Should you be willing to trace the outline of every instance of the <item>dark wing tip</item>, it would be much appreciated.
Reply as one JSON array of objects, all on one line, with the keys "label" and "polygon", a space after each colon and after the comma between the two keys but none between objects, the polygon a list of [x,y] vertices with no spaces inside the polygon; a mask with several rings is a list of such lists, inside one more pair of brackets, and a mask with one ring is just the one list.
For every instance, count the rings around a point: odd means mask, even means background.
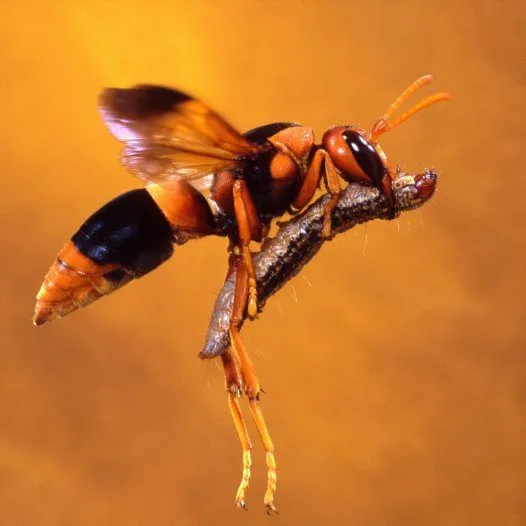
[{"label": "dark wing tip", "polygon": [[100,107],[103,111],[107,111],[117,118],[129,120],[144,119],[169,112],[178,105],[193,98],[183,92],[162,86],[150,85],[137,85],[131,88],[106,88],[101,94],[99,100]]}]

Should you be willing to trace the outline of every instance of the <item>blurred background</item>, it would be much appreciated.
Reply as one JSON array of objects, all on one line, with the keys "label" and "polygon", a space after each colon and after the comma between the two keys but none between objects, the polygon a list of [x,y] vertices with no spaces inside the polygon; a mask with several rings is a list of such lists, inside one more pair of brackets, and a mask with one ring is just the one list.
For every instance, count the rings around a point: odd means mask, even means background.
[{"label": "blurred background", "polygon": [[[0,293],[2,297],[0,373],[0,526],[277,524],[292,525],[524,525],[524,366],[525,328],[524,233],[525,189],[524,63],[525,4],[513,1],[252,1],[114,1],[0,2],[0,150],[3,181]],[[313,126],[318,139],[328,126],[350,122],[368,128],[408,83],[425,73],[435,74],[435,84],[420,95],[449,89],[455,98],[423,112],[381,140],[389,159],[415,172],[432,165],[440,171],[439,190],[429,204],[392,222],[375,222],[357,229],[330,242],[301,275],[270,301],[259,321],[246,325],[244,334],[266,392],[261,402],[277,447],[279,516],[267,519],[262,504],[266,476],[263,451],[255,439],[253,477],[248,495],[249,513],[237,513],[233,496],[241,475],[241,450],[228,412],[220,364],[198,359],[213,302],[226,272],[226,240],[209,238],[176,249],[174,257],[155,272],[67,318],[36,329],[31,324],[34,297],[59,248],[91,213],[115,196],[140,184],[118,164],[120,145],[107,133],[96,110],[97,95],[103,87],[153,82],[176,86],[204,99],[242,131],[273,121],[290,120]]]}]

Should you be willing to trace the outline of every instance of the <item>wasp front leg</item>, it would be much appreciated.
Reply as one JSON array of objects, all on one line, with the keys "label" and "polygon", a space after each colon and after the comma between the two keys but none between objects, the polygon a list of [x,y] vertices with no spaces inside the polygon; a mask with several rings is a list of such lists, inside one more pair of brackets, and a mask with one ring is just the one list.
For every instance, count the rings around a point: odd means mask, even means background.
[{"label": "wasp front leg", "polygon": [[337,170],[330,157],[325,150],[320,148],[315,152],[304,180],[292,204],[293,209],[300,210],[306,206],[311,200],[320,184],[322,177],[325,179],[325,186],[331,197],[325,209],[322,231],[322,235],[325,240],[331,238],[331,213],[338,200],[341,191],[341,187]]}]

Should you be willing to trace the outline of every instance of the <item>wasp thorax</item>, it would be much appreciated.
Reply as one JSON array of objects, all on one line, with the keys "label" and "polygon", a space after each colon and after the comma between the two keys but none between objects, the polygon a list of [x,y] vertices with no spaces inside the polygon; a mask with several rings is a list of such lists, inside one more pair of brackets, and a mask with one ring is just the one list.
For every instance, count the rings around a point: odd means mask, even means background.
[{"label": "wasp thorax", "polygon": [[355,181],[379,187],[386,172],[386,169],[380,157],[373,144],[367,140],[365,133],[360,129],[348,126],[338,126],[328,130],[324,135],[322,141],[323,146],[331,158],[336,167],[339,169],[343,178],[349,181]]}]

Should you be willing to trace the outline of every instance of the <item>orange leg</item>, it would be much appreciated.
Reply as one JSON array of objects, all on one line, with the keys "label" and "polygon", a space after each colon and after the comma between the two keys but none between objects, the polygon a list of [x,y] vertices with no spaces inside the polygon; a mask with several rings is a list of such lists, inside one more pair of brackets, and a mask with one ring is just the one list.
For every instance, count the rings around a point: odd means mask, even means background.
[{"label": "orange leg", "polygon": [[267,475],[267,486],[264,498],[264,503],[267,513],[270,514],[274,512],[277,513],[277,510],[274,504],[274,495],[276,491],[277,483],[277,466],[274,455],[274,446],[259,405],[258,400],[254,399],[249,399],[249,404],[252,415],[262,442],[266,453]]},{"label": "orange leg", "polygon": [[302,209],[310,202],[319,186],[322,176],[324,168],[325,152],[323,149],[318,149],[315,153],[312,159],[302,184],[296,196],[292,202],[292,208],[298,211]]},{"label": "orange leg", "polygon": [[325,210],[323,227],[322,232],[323,237],[327,239],[331,237],[331,212],[336,204],[341,191],[341,187],[337,170],[326,151],[322,149],[318,149],[314,155],[304,180],[300,188],[298,193],[292,203],[293,208],[299,210],[305,207],[313,197],[318,187],[323,176],[324,176],[326,189],[331,194],[331,198]]},{"label": "orange leg", "polygon": [[251,450],[252,446],[244,420],[239,402],[242,392],[242,380],[236,363],[230,351],[226,351],[221,356],[225,373],[226,388],[228,393],[228,401],[229,407],[241,444],[243,452],[243,466],[242,479],[237,490],[235,499],[237,508],[241,510],[247,508],[245,498],[245,492],[248,487],[251,474]]},{"label": "orange leg", "polygon": [[252,361],[246,350],[240,335],[240,327],[245,315],[246,302],[249,292],[248,270],[245,259],[241,256],[231,258],[231,266],[236,265],[237,269],[233,308],[230,325],[230,331],[231,347],[227,354],[222,357],[227,379],[227,389],[229,393],[229,403],[231,411],[243,448],[243,477],[236,496],[236,502],[239,508],[246,508],[244,492],[248,486],[250,475],[250,443],[242,418],[238,400],[238,393],[243,389],[249,399],[250,409],[252,414],[266,453],[266,460],[268,472],[268,479],[264,502],[267,513],[271,513],[276,511],[273,501],[276,488],[276,464],[274,456],[274,447],[260,409],[258,405],[259,394],[261,389]]},{"label": "orange leg", "polygon": [[[277,467],[274,455],[274,446],[259,405],[259,398],[260,386],[252,362],[247,354],[237,330],[231,329],[230,333],[231,339],[231,352],[235,362],[239,363],[243,383],[249,402],[251,412],[266,454],[267,476],[267,486],[264,497],[264,504],[268,515],[277,511],[274,503],[277,481]],[[239,507],[246,508],[244,497],[244,492],[248,485],[250,474],[250,467],[251,463],[250,452],[251,445],[243,423],[237,398],[230,389],[229,394],[229,402],[231,406],[231,410],[243,448],[243,477],[236,496],[236,502]],[[232,404],[236,404],[233,410]]]},{"label": "orange leg", "polygon": [[257,315],[257,285],[253,263],[249,245],[251,240],[257,241],[261,241],[262,227],[255,207],[245,182],[241,180],[237,180],[234,184],[233,193],[234,209],[239,232],[239,240],[247,271],[247,276],[249,289],[247,303],[247,313],[250,319],[254,319]]},{"label": "orange leg", "polygon": [[337,171],[329,155],[326,153],[325,164],[325,184],[331,195],[331,197],[325,208],[324,215],[324,220],[322,230],[322,235],[323,239],[330,239],[332,235],[331,232],[331,217],[332,211],[336,205],[341,192],[341,187]]},{"label": "orange leg", "polygon": [[253,364],[245,348],[240,335],[240,328],[242,323],[245,318],[245,310],[250,291],[248,275],[248,270],[244,256],[240,256],[236,258],[237,270],[234,297],[234,302],[230,325],[231,351],[235,359],[239,366],[245,392],[249,398],[257,398],[261,389]]}]

